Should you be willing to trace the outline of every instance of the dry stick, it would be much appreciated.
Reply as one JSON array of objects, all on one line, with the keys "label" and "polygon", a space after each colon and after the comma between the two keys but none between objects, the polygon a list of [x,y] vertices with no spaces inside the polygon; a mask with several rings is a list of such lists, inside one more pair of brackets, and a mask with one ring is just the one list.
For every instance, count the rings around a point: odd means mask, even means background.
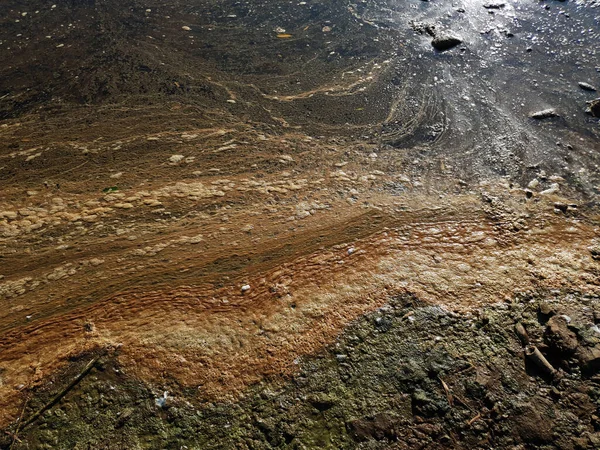
[{"label": "dry stick", "polygon": [[438,378],[440,381],[447,397],[447,400],[451,408],[452,407],[454,406],[454,402],[453,395],[452,395],[448,386],[442,379],[442,378],[438,376]]},{"label": "dry stick", "polygon": [[64,174],[65,174],[73,171],[81,167],[89,162],[89,160],[88,160],[83,163],[64,172],[61,173]]},{"label": "dry stick", "polygon": [[22,421],[24,414],[26,408],[29,401],[29,397],[27,397],[23,405],[17,426],[16,430],[12,436],[13,439],[9,447],[9,450],[11,450],[13,447],[16,441],[22,442],[18,439],[18,434],[21,428]]},{"label": "dry stick", "polygon": [[478,414],[467,422],[467,425],[471,426],[474,422],[481,418],[481,414],[479,412]]},{"label": "dry stick", "polygon": [[57,403],[74,387],[89,373],[99,359],[99,356],[94,358],[89,362],[81,373],[64,389],[60,392],[48,403],[35,413],[23,424],[22,429],[23,429],[32,423],[42,414]]},{"label": "dry stick", "polygon": [[453,396],[454,400],[461,404],[465,407],[470,411],[473,412],[473,410],[465,400],[458,396],[459,395],[454,394]]},{"label": "dry stick", "polygon": [[462,374],[469,371],[476,369],[476,366],[474,365],[469,361],[467,361],[470,365],[467,367],[456,372],[457,376],[458,374]]},{"label": "dry stick", "polygon": [[401,321],[409,317],[415,313],[412,311],[411,311],[406,314],[400,319]]}]

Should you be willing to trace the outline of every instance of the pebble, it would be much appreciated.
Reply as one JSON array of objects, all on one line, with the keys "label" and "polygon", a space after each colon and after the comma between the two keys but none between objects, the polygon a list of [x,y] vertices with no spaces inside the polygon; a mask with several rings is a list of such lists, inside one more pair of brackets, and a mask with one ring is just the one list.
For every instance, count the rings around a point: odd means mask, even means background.
[{"label": "pebble", "polygon": [[555,193],[558,192],[560,188],[558,184],[557,183],[553,183],[549,188],[541,192],[540,191],[540,195],[550,195]]},{"label": "pebble", "polygon": [[556,117],[559,117],[559,115],[556,111],[556,110],[552,108],[548,108],[548,109],[538,111],[531,114],[530,115],[531,118],[539,120],[544,119]]},{"label": "pebble", "polygon": [[454,48],[462,43],[462,39],[455,36],[449,35],[439,35],[432,40],[431,45],[437,50],[441,52]]},{"label": "pebble", "polygon": [[595,87],[588,83],[584,82],[579,82],[578,84],[580,88],[584,90],[589,91],[595,92],[597,90]]}]

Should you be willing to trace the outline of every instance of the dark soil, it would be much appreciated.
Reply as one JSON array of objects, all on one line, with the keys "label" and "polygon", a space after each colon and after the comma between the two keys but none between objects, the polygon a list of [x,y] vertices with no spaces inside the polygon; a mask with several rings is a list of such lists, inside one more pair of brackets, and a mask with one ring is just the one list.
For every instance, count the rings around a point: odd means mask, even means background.
[{"label": "dark soil", "polygon": [[[393,298],[388,305],[354,323],[326,353],[299,361],[299,373],[289,383],[265,382],[249,390],[242,400],[230,403],[194,403],[194,392],[180,391],[156,392],[129,378],[109,355],[102,358],[93,371],[64,400],[19,434],[24,443],[13,448],[65,449],[78,448],[194,448],[211,449],[232,448],[255,449],[286,448],[374,449],[455,448],[597,449],[600,439],[600,335],[593,323],[598,320],[598,300],[561,292],[548,292],[542,298],[525,293],[512,301],[464,316],[420,303],[412,297]],[[513,330],[517,323],[524,324],[531,342],[536,343],[560,374],[553,379],[525,358],[520,340]],[[25,416],[42,407],[54,391],[51,387],[28,403]],[[566,337],[557,333],[553,323],[564,320],[570,318]],[[575,353],[593,352],[598,355],[589,359],[573,357]],[[85,355],[79,364],[83,366],[92,355]],[[57,387],[65,377],[55,377]],[[565,339],[571,348],[564,354]]]}]

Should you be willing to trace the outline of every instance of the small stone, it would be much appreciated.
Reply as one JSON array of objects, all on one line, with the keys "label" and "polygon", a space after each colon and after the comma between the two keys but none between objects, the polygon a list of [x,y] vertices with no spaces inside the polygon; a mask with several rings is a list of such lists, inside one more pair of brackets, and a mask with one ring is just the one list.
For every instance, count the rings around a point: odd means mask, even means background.
[{"label": "small stone", "polygon": [[595,117],[600,117],[600,98],[596,99],[588,102],[587,101],[588,107],[586,110],[587,113]]},{"label": "small stone", "polygon": [[0,213],[0,217],[3,217],[9,219],[16,219],[18,215],[17,212],[11,211],[1,211]]},{"label": "small stone", "polygon": [[311,405],[321,412],[329,409],[334,406],[335,402],[329,395],[320,393],[322,394],[317,394],[309,395],[307,399]]},{"label": "small stone", "polygon": [[590,252],[591,256],[593,260],[600,260],[600,245],[596,245],[588,248]]},{"label": "small stone", "polygon": [[462,39],[455,36],[449,35],[442,35],[437,36],[432,40],[431,45],[437,50],[441,52],[454,48],[462,43]]},{"label": "small stone", "polygon": [[113,207],[121,209],[130,209],[134,208],[134,205],[130,203],[117,203],[113,205]]},{"label": "small stone", "polygon": [[242,295],[243,294],[247,292],[251,289],[251,286],[249,285],[243,285],[241,288]]},{"label": "small stone", "polygon": [[547,316],[555,315],[556,314],[556,310],[555,309],[550,303],[546,302],[542,302],[539,307],[539,311],[542,315]]},{"label": "small stone", "polygon": [[530,114],[530,117],[534,119],[539,120],[556,117],[560,117],[559,116],[555,109],[551,108],[543,110],[541,110]]},{"label": "small stone", "polygon": [[553,183],[549,188],[540,192],[540,195],[551,195],[556,193],[560,190],[560,186],[556,183]]},{"label": "small stone", "polygon": [[166,407],[168,397],[168,393],[169,392],[165,391],[162,397],[159,397],[155,399],[155,403],[157,407],[164,408]]},{"label": "small stone", "polygon": [[497,2],[493,2],[495,3],[487,3],[482,6],[487,9],[501,9],[505,7],[506,6],[505,3]]},{"label": "small stone", "polygon": [[553,204],[555,209],[564,213],[566,213],[568,209],[568,205],[563,203],[558,203],[558,202]]},{"label": "small stone", "polygon": [[183,160],[186,157],[183,155],[173,155],[169,158],[169,162],[176,164]]},{"label": "small stone", "polygon": [[578,86],[582,89],[588,91],[595,92],[597,89],[595,87],[588,83],[584,82],[578,82]]},{"label": "small stone", "polygon": [[191,28],[188,26],[182,26],[182,30],[187,31],[191,31]]}]

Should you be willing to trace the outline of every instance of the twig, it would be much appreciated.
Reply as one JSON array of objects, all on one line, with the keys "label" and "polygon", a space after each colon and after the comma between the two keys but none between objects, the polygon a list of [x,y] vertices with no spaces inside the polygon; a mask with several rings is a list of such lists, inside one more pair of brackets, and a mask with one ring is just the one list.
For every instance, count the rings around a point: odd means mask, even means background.
[{"label": "twig", "polygon": [[415,312],[411,311],[407,313],[399,320],[404,321],[402,320],[406,319],[414,314],[414,313]]},{"label": "twig", "polygon": [[438,380],[439,379],[446,394],[447,399],[450,406],[453,407],[454,405],[454,399],[447,384],[438,376]]},{"label": "twig", "polygon": [[472,364],[472,363],[468,361],[469,364],[471,364],[467,367],[456,372],[457,376],[459,374],[464,374],[462,373],[468,372],[472,370],[476,369],[476,366]]},{"label": "twig", "polygon": [[22,429],[23,429],[32,423],[42,414],[56,404],[74,387],[89,373],[97,362],[101,356],[97,356],[90,361],[85,367],[83,371],[64,389],[57,394],[52,400],[35,413],[23,424]]},{"label": "twig", "polygon": [[83,166],[89,162],[89,160],[88,160],[83,163],[64,172],[62,172],[63,175],[67,173],[71,172]]},{"label": "twig", "polygon": [[481,413],[478,413],[478,414],[467,422],[467,425],[471,426],[474,422],[481,418]]},{"label": "twig", "polygon": [[12,450],[13,447],[16,441],[21,442],[19,438],[18,439],[18,434],[21,428],[22,421],[24,414],[26,408],[29,401],[29,397],[27,397],[25,401],[18,420],[17,427],[13,435],[12,436],[13,439],[9,447],[9,450]]},{"label": "twig", "polygon": [[4,430],[4,433],[13,439],[10,445],[9,450],[13,447],[12,446],[16,439],[20,444],[21,441],[15,434],[8,431],[9,430]]},{"label": "twig", "polygon": [[457,402],[458,403],[462,404],[465,407],[470,411],[472,412],[473,410],[468,404],[467,402],[457,395],[455,394],[454,393],[453,397]]}]

